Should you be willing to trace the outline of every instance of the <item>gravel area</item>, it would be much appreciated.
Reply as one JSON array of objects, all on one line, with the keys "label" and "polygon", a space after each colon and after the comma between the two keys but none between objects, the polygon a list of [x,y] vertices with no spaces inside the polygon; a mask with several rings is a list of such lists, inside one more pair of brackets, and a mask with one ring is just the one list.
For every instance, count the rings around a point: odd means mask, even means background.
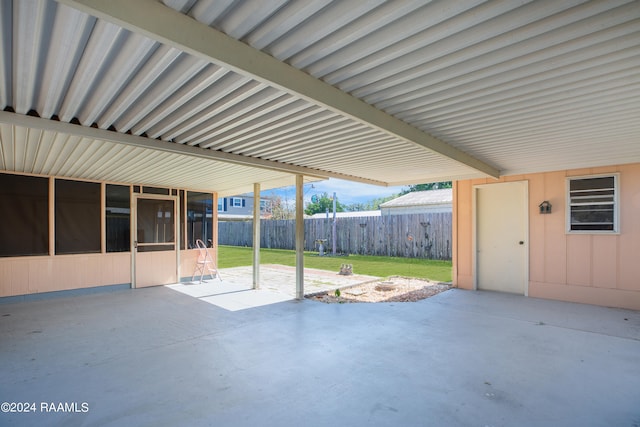
[{"label": "gravel area", "polygon": [[385,280],[366,283],[351,287],[339,289],[339,293],[335,290],[315,294],[306,296],[308,298],[317,301],[328,303],[364,303],[387,302],[413,302],[427,298],[447,290],[451,288],[450,284],[425,280],[421,279],[394,276]]}]

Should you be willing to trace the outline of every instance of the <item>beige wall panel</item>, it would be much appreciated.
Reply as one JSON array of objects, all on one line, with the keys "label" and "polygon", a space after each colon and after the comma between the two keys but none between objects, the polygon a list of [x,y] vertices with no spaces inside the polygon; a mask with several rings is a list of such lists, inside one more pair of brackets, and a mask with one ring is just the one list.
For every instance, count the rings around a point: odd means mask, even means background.
[{"label": "beige wall panel", "polygon": [[11,295],[17,295],[29,293],[31,292],[31,288],[29,280],[29,261],[20,257],[19,259],[12,259],[14,260],[11,265],[11,279],[10,277],[11,285]]},{"label": "beige wall panel", "polygon": [[618,236],[608,236],[596,235],[592,237],[592,270],[593,274],[592,283],[593,287],[606,288],[616,288],[617,282],[618,258]]},{"label": "beige wall panel", "polygon": [[12,265],[9,259],[0,259],[0,297],[5,296],[13,295],[12,290]]},{"label": "beige wall panel", "polygon": [[84,260],[85,269],[84,270],[84,274],[85,274],[82,286],[99,286],[103,284],[102,273],[102,265],[105,260],[108,260],[108,257],[101,255],[93,256],[95,255],[88,255]]},{"label": "beige wall panel", "polygon": [[52,288],[47,289],[47,291],[52,291],[74,289],[85,287],[84,279],[86,276],[86,268],[85,255],[64,255],[62,256],[57,256],[54,262],[54,279],[52,284]]},{"label": "beige wall panel", "polygon": [[606,174],[610,173],[619,172],[619,167],[613,167],[607,166],[609,167],[603,167],[591,168],[589,173],[594,175],[601,174]]},{"label": "beige wall panel", "polygon": [[[552,205],[552,213],[541,215],[538,212],[537,216],[544,217],[544,225],[543,232],[545,237],[544,246],[544,281],[551,283],[566,283],[567,277],[567,251],[565,213],[566,206],[565,191],[565,172],[556,172],[554,173],[542,174],[544,182],[544,198],[536,202],[536,206],[544,200],[548,200]],[[539,228],[531,226],[530,234],[537,234],[541,232]]]},{"label": "beige wall panel", "polygon": [[29,275],[28,279],[29,293],[33,293],[32,289],[39,289],[34,292],[44,292],[55,291],[53,276],[53,257],[36,257],[28,260],[28,267]]},{"label": "beige wall panel", "polygon": [[458,182],[457,193],[457,198],[464,203],[458,203],[459,208],[457,211],[457,220],[456,224],[457,234],[461,238],[455,243],[459,246],[456,251],[457,267],[457,281],[455,285],[461,288],[471,289],[473,287],[472,272],[471,242],[472,228],[472,213],[471,204],[466,202],[471,200],[471,191],[472,187],[470,181]]},{"label": "beige wall panel", "polygon": [[120,254],[110,254],[68,255],[53,257],[28,257],[0,259],[0,297],[30,294],[117,284],[125,284],[130,283],[130,254],[125,252]]},{"label": "beige wall panel", "polygon": [[624,235],[620,236],[619,253],[618,263],[619,267],[617,288],[631,290],[639,290],[640,286],[640,239],[636,233],[635,235]]},{"label": "beige wall panel", "polygon": [[626,166],[620,168],[620,181],[621,196],[620,211],[621,233],[619,237],[618,266],[619,264],[618,281],[618,289],[637,290],[640,288],[640,167]]},{"label": "beige wall panel", "polygon": [[[180,258],[181,270],[180,268],[182,278],[191,278],[194,272],[195,265],[198,258],[198,250],[185,250],[181,251]],[[214,250],[210,249],[212,255],[213,257],[213,251]]]},{"label": "beige wall panel", "polygon": [[131,255],[128,251],[121,253],[112,253],[103,255],[99,260],[100,281],[98,285],[121,284],[127,284],[131,282]]},{"label": "beige wall panel", "polygon": [[525,175],[511,175],[513,176],[504,177],[504,182],[510,182],[523,181],[527,180],[527,176]]},{"label": "beige wall panel", "polygon": [[[576,176],[589,175],[593,174],[593,169],[589,168],[584,168],[586,169],[575,169],[566,171],[566,176]],[[609,172],[613,169],[611,168],[602,168],[600,169],[607,172],[602,172],[604,173]]]},{"label": "beige wall panel", "polygon": [[569,235],[567,238],[567,284],[583,286],[591,286],[591,260],[592,252],[591,235]]},{"label": "beige wall panel", "polygon": [[457,284],[453,285],[461,289],[465,289],[472,290],[474,287],[473,280],[473,276],[469,275],[458,275],[458,279]]},{"label": "beige wall panel", "polygon": [[591,287],[565,285],[533,282],[529,284],[529,296],[534,297],[566,301],[612,307],[640,310],[640,292],[632,291]]},{"label": "beige wall panel", "polygon": [[[454,269],[456,285],[461,288],[473,288],[473,268],[472,186],[476,185],[524,179],[529,181],[529,237],[530,241],[529,296],[629,308],[640,309],[640,164],[626,165],[525,175],[497,180],[486,179],[457,182],[458,190],[455,200],[456,218],[456,256]],[[566,177],[610,173],[620,173],[620,233],[615,235],[595,234],[567,234],[566,229]],[[550,201],[553,206],[552,215],[539,215],[537,206],[544,200]]]}]

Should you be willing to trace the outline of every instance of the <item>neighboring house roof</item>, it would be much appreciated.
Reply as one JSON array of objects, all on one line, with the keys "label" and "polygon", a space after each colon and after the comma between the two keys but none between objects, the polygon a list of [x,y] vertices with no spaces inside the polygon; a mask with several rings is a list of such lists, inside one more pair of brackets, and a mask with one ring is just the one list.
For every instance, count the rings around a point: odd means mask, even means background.
[{"label": "neighboring house roof", "polygon": [[0,135],[2,142],[0,170],[92,180],[217,191],[221,196],[251,191],[255,182],[265,189],[293,185],[295,174],[309,180],[333,177],[384,185],[398,185],[640,162],[640,77],[638,67],[640,1],[465,1],[449,2],[311,1],[109,0],[43,0],[0,2],[0,69]]},{"label": "neighboring house roof", "polygon": [[379,206],[382,208],[397,208],[402,207],[425,206],[434,205],[451,204],[453,199],[452,196],[452,189],[443,189],[423,191],[413,192],[404,195],[384,203]]},{"label": "neighboring house roof", "polygon": [[[336,217],[339,218],[364,217],[372,217],[381,216],[381,210],[375,210],[373,211],[358,211],[340,212],[336,212]],[[311,218],[326,218],[328,213],[317,213],[311,216]],[[333,213],[329,212],[328,216],[330,219],[333,218]]]}]

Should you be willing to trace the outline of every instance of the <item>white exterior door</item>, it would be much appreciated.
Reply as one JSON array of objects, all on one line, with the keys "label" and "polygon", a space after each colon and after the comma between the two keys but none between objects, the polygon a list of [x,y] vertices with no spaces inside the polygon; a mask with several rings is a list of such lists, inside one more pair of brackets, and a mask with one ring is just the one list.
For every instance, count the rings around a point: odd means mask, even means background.
[{"label": "white exterior door", "polygon": [[475,187],[476,205],[476,285],[477,289],[499,291],[526,295],[528,286],[528,234],[527,230],[528,214],[528,195],[527,182],[510,182],[479,186]]}]

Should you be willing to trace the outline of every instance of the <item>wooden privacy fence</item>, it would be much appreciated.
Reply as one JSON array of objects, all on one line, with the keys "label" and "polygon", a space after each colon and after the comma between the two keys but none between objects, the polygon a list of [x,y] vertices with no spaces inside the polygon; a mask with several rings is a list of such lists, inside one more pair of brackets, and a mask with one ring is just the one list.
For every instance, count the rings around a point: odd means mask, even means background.
[{"label": "wooden privacy fence", "polygon": [[[376,217],[360,217],[336,218],[336,253],[354,254],[449,260],[451,257],[452,213],[425,213],[423,214],[391,215]],[[261,220],[261,248],[295,249],[295,220]],[[242,246],[253,246],[252,221],[237,222],[230,221],[218,223],[218,240],[221,245]],[[305,251],[318,251],[317,239],[326,239],[325,252],[332,253],[332,219],[305,219]]]}]

